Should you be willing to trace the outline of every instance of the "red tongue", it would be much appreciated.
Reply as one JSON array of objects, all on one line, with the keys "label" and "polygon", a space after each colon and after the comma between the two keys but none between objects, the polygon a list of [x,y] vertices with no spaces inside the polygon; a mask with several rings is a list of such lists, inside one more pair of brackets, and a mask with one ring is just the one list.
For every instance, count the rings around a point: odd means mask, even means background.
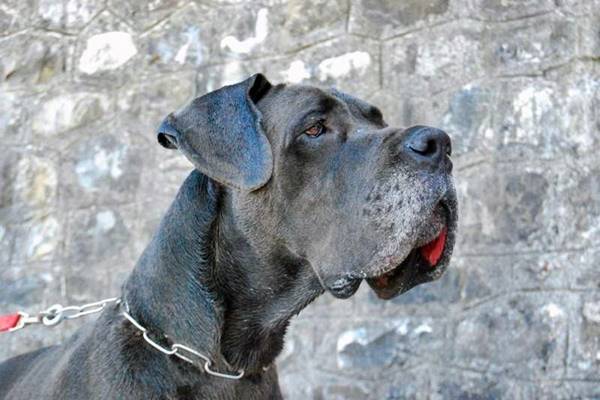
[{"label": "red tongue", "polygon": [[445,245],[447,234],[447,229],[445,226],[440,233],[438,237],[429,243],[423,246],[419,249],[421,254],[428,262],[432,267],[435,266],[440,259]]}]

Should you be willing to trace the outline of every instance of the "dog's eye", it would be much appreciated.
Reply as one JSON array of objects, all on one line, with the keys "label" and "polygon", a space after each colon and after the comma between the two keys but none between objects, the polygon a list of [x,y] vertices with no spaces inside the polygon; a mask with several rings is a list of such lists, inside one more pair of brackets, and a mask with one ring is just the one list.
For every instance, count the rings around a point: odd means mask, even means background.
[{"label": "dog's eye", "polygon": [[322,121],[319,121],[304,131],[304,134],[310,137],[317,137],[324,133],[325,132],[325,128]]}]

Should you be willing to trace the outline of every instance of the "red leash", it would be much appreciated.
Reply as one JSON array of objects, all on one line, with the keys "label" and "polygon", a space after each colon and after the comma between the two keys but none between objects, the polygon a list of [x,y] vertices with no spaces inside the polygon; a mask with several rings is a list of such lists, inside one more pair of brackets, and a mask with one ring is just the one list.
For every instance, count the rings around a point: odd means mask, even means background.
[{"label": "red leash", "polygon": [[10,331],[14,329],[18,326],[22,316],[19,312],[14,314],[0,315],[0,332]]}]

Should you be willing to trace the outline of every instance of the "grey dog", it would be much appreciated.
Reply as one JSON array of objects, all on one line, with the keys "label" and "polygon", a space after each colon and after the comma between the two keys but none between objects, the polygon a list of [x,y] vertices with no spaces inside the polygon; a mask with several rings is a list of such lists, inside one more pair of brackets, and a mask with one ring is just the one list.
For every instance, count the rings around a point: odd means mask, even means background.
[{"label": "grey dog", "polygon": [[[64,343],[13,358],[0,365],[0,399],[281,399],[274,359],[280,353],[289,319],[326,291],[339,298],[351,297],[364,279],[381,299],[389,299],[421,283],[440,277],[448,264],[453,247],[457,217],[456,197],[451,175],[451,142],[446,132],[422,125],[404,129],[387,126],[378,108],[340,91],[300,85],[273,85],[259,73],[238,84],[225,87],[198,98],[179,111],[169,114],[158,129],[158,142],[165,147],[181,151],[195,167],[182,186],[154,236],[123,288],[121,303],[106,308],[95,322],[84,327]],[[145,335],[162,348],[172,350],[177,342],[206,356],[211,371],[233,375],[243,370],[241,379],[234,380],[208,374],[203,370],[207,362],[190,352],[184,352],[192,363],[148,345]],[[138,326],[124,317],[124,307]]]}]

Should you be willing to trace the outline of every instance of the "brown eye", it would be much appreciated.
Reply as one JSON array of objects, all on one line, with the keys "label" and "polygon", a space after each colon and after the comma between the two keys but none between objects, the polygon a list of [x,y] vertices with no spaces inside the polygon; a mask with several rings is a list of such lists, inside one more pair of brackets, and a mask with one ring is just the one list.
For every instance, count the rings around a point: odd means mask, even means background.
[{"label": "brown eye", "polygon": [[304,135],[305,134],[310,137],[317,137],[324,133],[325,131],[325,127],[324,127],[322,122],[319,121],[304,131]]}]

